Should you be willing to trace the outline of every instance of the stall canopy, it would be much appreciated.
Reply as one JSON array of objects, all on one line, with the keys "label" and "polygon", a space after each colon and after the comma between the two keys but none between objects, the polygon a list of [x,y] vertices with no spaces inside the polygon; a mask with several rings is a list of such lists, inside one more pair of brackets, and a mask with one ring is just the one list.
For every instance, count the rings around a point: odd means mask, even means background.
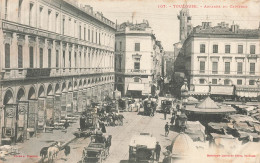
[{"label": "stall canopy", "polygon": [[234,87],[235,86],[225,85],[220,85],[216,86],[211,86],[211,94],[216,95],[233,95]]},{"label": "stall canopy", "polygon": [[232,107],[224,105],[220,106],[218,106],[209,96],[206,98],[200,103],[195,106],[196,105],[187,105],[186,107],[186,111],[191,113],[200,114],[223,114],[230,113],[234,113],[237,111]]},{"label": "stall canopy", "polygon": [[128,90],[131,91],[143,91],[144,89],[144,84],[136,83],[130,83],[128,86]]}]

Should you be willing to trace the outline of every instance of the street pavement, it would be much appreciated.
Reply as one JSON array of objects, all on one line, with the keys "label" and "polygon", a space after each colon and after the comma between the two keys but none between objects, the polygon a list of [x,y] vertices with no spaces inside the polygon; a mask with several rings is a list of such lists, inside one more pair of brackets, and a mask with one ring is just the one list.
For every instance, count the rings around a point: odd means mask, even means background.
[{"label": "street pavement", "polygon": [[[162,149],[161,154],[160,162],[162,162],[163,157],[162,153],[166,151],[166,146],[170,145],[175,136],[177,136],[177,133],[171,130],[167,138],[164,135],[164,127],[165,123],[170,121],[169,114],[166,121],[163,119],[163,114],[158,113],[153,117],[138,115],[137,112],[126,112],[122,113],[125,117],[123,126],[116,126],[114,127],[110,126],[106,127],[107,132],[106,134],[112,135],[112,144],[110,148],[110,154],[104,162],[107,163],[127,163],[129,154],[129,145],[132,135],[138,135],[141,133],[149,133],[153,135],[160,143]],[[84,147],[87,147],[90,141],[90,138],[80,138],[70,143],[71,151],[70,155],[65,156],[64,151],[59,152],[58,156],[54,163],[60,163],[64,162],[73,163],[77,163],[81,160],[82,154]]]},{"label": "street pavement", "polygon": [[54,130],[53,133],[40,133],[35,137],[33,137],[23,143],[19,143],[16,145],[18,148],[19,154],[15,155],[9,155],[9,156],[5,158],[7,163],[33,163],[37,162],[41,159],[40,154],[40,150],[44,147],[50,146],[52,144],[57,141],[63,142],[67,142],[71,140],[76,137],[72,133],[76,131],[79,126],[79,122],[77,120],[77,123],[71,123],[69,127],[68,128],[66,133],[62,130]]}]

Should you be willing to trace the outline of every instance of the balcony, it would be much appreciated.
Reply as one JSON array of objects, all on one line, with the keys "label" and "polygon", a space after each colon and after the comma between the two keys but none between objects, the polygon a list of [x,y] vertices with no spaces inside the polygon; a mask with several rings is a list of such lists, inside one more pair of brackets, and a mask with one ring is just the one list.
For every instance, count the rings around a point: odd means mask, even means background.
[{"label": "balcony", "polygon": [[112,67],[106,67],[104,68],[6,68],[2,69],[1,76],[1,80],[18,80],[23,79],[42,78],[56,77],[63,76],[68,76],[81,75],[96,74],[109,73],[113,73],[114,71]]}]

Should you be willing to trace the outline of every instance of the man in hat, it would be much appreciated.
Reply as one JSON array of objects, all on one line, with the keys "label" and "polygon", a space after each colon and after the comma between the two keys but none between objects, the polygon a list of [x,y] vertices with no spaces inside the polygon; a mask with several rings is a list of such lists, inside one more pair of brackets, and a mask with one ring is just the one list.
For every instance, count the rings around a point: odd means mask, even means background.
[{"label": "man in hat", "polygon": [[159,161],[160,155],[161,147],[158,141],[157,141],[155,149],[156,157],[156,161]]},{"label": "man in hat", "polygon": [[166,122],[165,127],[165,136],[168,136],[169,132],[169,127],[168,122]]}]

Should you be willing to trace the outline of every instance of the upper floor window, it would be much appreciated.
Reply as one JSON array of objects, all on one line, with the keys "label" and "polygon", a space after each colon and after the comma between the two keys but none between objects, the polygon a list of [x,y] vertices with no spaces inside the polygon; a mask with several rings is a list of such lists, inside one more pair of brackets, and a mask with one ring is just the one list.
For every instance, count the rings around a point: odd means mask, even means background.
[{"label": "upper floor window", "polygon": [[33,22],[32,16],[33,18],[33,14],[32,11],[33,13],[33,8],[34,4],[32,3],[30,3],[29,16],[29,26],[32,26],[32,20]]},{"label": "upper floor window", "polygon": [[56,68],[60,67],[59,66],[59,50],[56,50]]},{"label": "upper floor window", "polygon": [[58,20],[59,13],[56,13],[55,18],[55,32],[58,32],[58,22],[59,18]]},{"label": "upper floor window", "polygon": [[249,85],[254,85],[255,84],[255,80],[249,80]]},{"label": "upper floor window", "polygon": [[230,53],[230,45],[225,45],[225,53]]},{"label": "upper floor window", "polygon": [[62,24],[62,33],[64,36],[65,32],[65,17],[63,15]]},{"label": "upper floor window", "polygon": [[5,68],[10,68],[10,44],[5,44]]},{"label": "upper floor window", "polygon": [[135,51],[140,51],[140,43],[135,43]]},{"label": "upper floor window", "polygon": [[200,73],[205,73],[205,61],[200,61]]},{"label": "upper floor window", "polygon": [[48,10],[48,21],[47,22],[48,30],[51,30],[51,21],[52,23],[51,18],[51,10]]},{"label": "upper floor window", "polygon": [[79,25],[79,29],[78,36],[79,34],[79,39],[81,39],[81,25]]},{"label": "upper floor window", "polygon": [[250,45],[250,54],[255,54],[255,45]]},{"label": "upper floor window", "polygon": [[224,81],[224,85],[229,85],[230,84],[230,80],[229,79],[225,79]]},{"label": "upper floor window", "polygon": [[8,0],[5,0],[5,19],[9,18],[8,17]]},{"label": "upper floor window", "polygon": [[90,29],[88,29],[88,41],[90,41]]},{"label": "upper floor window", "polygon": [[240,79],[237,80],[237,85],[242,85],[242,80]]},{"label": "upper floor window", "polygon": [[84,40],[86,40],[86,27],[84,27]]},{"label": "upper floor window", "polygon": [[51,68],[51,49],[48,49],[48,68]]},{"label": "upper floor window", "polygon": [[23,49],[22,45],[18,45],[18,68],[23,68]]},{"label": "upper floor window", "polygon": [[34,53],[33,49],[34,51],[33,47],[30,47],[29,50],[30,66],[30,68],[33,68],[34,66]]},{"label": "upper floor window", "polygon": [[134,78],[134,82],[139,82],[139,78]]},{"label": "upper floor window", "polygon": [[230,62],[225,62],[225,74],[230,74]]},{"label": "upper floor window", "polygon": [[237,74],[242,74],[243,72],[243,62],[237,62]]},{"label": "upper floor window", "polygon": [[205,44],[200,44],[200,53],[205,53]]},{"label": "upper floor window", "polygon": [[255,63],[250,63],[250,73],[251,75],[255,74]]},{"label": "upper floor window", "polygon": [[134,62],[134,69],[136,70],[140,70],[140,62]]},{"label": "upper floor window", "polygon": [[120,43],[120,51],[122,51],[122,42],[120,41],[119,45]]},{"label": "upper floor window", "polygon": [[218,53],[218,45],[213,45],[213,53]]},{"label": "upper floor window", "polygon": [[43,48],[40,48],[40,68],[43,68]]},{"label": "upper floor window", "polygon": [[212,84],[217,84],[217,79],[212,79]]},{"label": "upper floor window", "polygon": [[66,54],[64,49],[63,54],[63,66],[65,69],[66,65],[66,63],[65,60],[66,62],[65,58],[65,54]]},{"label": "upper floor window", "polygon": [[42,22],[43,14],[42,16],[43,7],[40,7],[39,10],[39,27],[42,28]]},{"label": "upper floor window", "polygon": [[21,16],[22,4],[23,0],[19,0],[18,9],[18,21],[21,22]]},{"label": "upper floor window", "polygon": [[204,84],[205,83],[205,79],[199,79],[200,84]]},{"label": "upper floor window", "polygon": [[213,62],[212,65],[212,72],[213,74],[217,74],[218,72],[218,62]]},{"label": "upper floor window", "polygon": [[238,54],[243,54],[243,45],[238,45]]}]

